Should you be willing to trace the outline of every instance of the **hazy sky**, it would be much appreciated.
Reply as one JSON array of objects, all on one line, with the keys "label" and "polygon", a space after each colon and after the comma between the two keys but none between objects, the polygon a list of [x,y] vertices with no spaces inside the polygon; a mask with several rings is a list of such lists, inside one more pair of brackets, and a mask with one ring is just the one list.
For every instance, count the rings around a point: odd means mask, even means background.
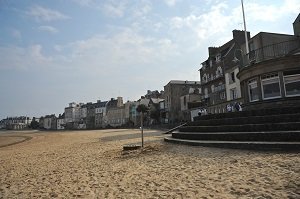
[{"label": "hazy sky", "polygon": [[[31,116],[38,116],[55,113],[62,113],[69,102],[94,102],[98,99],[107,100],[113,97],[122,96],[124,100],[136,100],[148,90],[163,90],[163,86],[171,80],[199,80],[199,73],[200,63],[208,58],[208,46],[220,46],[232,38],[232,29],[242,29],[242,16],[240,0],[221,1],[213,0],[43,0],[0,0],[0,119],[10,116],[26,115]],[[292,24],[300,10],[300,0],[244,0],[247,24],[247,28],[253,36],[261,31],[293,34]]]}]

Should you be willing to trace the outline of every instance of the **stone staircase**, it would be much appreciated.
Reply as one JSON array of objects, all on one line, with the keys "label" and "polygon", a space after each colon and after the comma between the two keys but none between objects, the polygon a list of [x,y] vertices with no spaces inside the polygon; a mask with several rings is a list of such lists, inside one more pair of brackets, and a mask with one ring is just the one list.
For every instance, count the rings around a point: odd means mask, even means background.
[{"label": "stone staircase", "polygon": [[300,150],[300,107],[289,107],[287,108],[278,108],[258,110],[247,111],[226,113],[209,115],[197,117],[194,122],[189,122],[186,126],[182,126],[175,131],[169,136],[165,137],[165,141],[170,142],[193,145],[217,147],[237,148],[254,149],[267,149]]}]

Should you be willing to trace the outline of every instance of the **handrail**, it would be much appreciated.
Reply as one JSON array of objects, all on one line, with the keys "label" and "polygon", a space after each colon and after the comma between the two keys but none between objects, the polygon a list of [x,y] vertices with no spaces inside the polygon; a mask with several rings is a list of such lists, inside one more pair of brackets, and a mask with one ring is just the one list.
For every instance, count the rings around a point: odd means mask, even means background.
[{"label": "handrail", "polygon": [[169,130],[163,134],[168,134],[178,129],[183,126],[187,125],[187,123],[183,123],[185,124],[182,124]]},{"label": "handrail", "polygon": [[276,58],[285,56],[297,49],[300,48],[300,39],[295,39],[297,40],[292,40],[281,42],[274,44],[268,45],[258,49],[250,51],[248,54],[244,55],[243,60],[243,67],[245,67],[251,64],[254,64],[259,62]]}]

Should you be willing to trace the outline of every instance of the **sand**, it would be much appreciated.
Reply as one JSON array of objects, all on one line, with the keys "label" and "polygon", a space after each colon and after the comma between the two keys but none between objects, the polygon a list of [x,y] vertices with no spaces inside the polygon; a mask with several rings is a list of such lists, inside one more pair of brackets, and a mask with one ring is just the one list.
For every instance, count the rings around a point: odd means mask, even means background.
[{"label": "sand", "polygon": [[[196,147],[164,143],[159,131],[145,130],[145,149],[128,152],[122,152],[122,145],[140,142],[140,138],[136,137],[138,130],[98,130],[96,131],[39,132],[24,132],[9,133],[10,136],[29,136],[33,139],[13,145],[0,147],[0,198],[223,198],[300,198],[300,158],[299,153],[267,152]],[[0,134],[3,143],[3,136],[7,134]]]}]

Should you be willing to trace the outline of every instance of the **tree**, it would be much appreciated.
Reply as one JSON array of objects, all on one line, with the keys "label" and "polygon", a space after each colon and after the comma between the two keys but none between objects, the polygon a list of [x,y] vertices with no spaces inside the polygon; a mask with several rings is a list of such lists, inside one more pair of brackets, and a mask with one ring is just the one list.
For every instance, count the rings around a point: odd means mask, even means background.
[{"label": "tree", "polygon": [[136,107],[137,112],[141,113],[141,130],[142,144],[142,148],[144,145],[144,138],[143,131],[143,127],[144,113],[148,112],[149,108],[145,105],[143,104],[139,104],[141,105],[138,105],[137,109]]},{"label": "tree", "polygon": [[30,128],[34,129],[38,129],[39,127],[39,122],[36,121],[35,117],[33,117],[33,119],[30,124]]},{"label": "tree", "polygon": [[160,119],[159,121],[160,117],[160,112],[157,107],[153,106],[152,107],[150,111],[150,118],[154,120],[155,120],[156,123],[159,123]]}]

